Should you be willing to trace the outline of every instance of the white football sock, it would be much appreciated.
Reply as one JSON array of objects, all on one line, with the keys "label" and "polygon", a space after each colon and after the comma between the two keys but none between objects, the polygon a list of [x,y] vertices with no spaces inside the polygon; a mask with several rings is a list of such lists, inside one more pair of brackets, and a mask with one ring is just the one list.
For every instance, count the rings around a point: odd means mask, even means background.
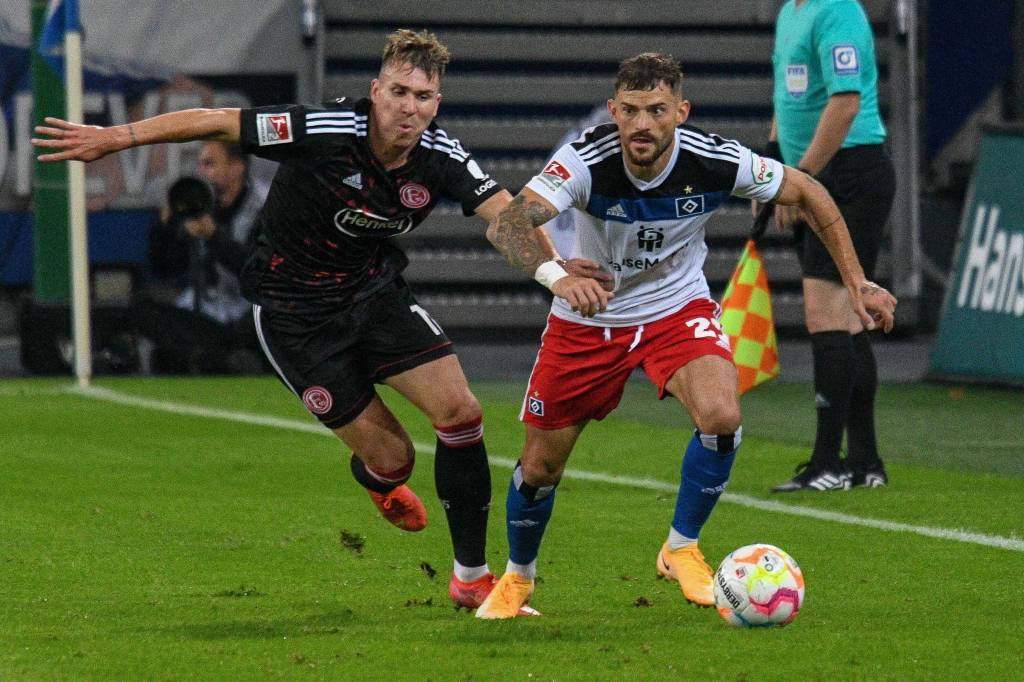
[{"label": "white football sock", "polygon": [[673,528],[670,528],[667,543],[670,550],[675,550],[696,543],[697,539],[684,536]]},{"label": "white football sock", "polygon": [[527,565],[513,563],[511,560],[507,563],[506,572],[513,572],[533,581],[536,576],[536,559]]},{"label": "white football sock", "polygon": [[454,561],[454,573],[457,579],[463,582],[471,582],[482,577],[490,572],[487,564],[475,567],[469,567],[461,565],[458,561]]}]

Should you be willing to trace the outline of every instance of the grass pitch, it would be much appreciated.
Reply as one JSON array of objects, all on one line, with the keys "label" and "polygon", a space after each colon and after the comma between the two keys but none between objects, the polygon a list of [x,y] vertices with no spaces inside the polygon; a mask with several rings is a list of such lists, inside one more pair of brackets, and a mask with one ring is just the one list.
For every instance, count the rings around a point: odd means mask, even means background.
[{"label": "grass pitch", "polygon": [[[882,386],[879,396],[879,436],[894,485],[884,490],[769,496],[766,491],[806,456],[813,431],[812,389],[802,384],[770,384],[744,397],[745,439],[728,491],[702,535],[702,547],[713,565],[730,550],[755,541],[780,545],[800,562],[807,580],[807,600],[795,622],[782,630],[735,630],[710,611],[687,606],[674,585],[654,580],[654,560],[671,518],[680,459],[691,431],[685,417],[671,401],[655,402],[651,386],[637,381],[611,419],[589,426],[570,462],[570,470],[609,475],[605,481],[566,477],[542,549],[535,605],[543,618],[484,623],[453,609],[445,594],[451,559],[446,527],[433,491],[431,457],[422,454],[412,483],[427,504],[432,524],[421,534],[404,534],[383,521],[347,472],[340,444],[322,434],[296,400],[271,378],[186,380],[103,379],[97,384],[122,396],[162,401],[162,405],[132,406],[67,392],[65,381],[0,381],[0,679],[35,679],[650,680],[789,678],[803,680],[1002,679],[1019,669],[1018,579],[1023,562],[1024,398],[1019,392],[933,386]],[[496,462],[489,559],[499,573],[506,559],[503,501],[509,470],[521,444],[520,384],[475,385],[484,406],[488,447]],[[400,399],[384,394],[418,443],[433,444],[431,425]],[[284,422],[245,423],[230,414],[199,416],[203,409],[247,413]],[[764,500],[783,502],[776,512],[750,506]],[[625,486],[615,475],[660,482]],[[799,516],[823,511],[843,514],[835,519]],[[866,520],[894,522],[888,530],[864,524]]]}]

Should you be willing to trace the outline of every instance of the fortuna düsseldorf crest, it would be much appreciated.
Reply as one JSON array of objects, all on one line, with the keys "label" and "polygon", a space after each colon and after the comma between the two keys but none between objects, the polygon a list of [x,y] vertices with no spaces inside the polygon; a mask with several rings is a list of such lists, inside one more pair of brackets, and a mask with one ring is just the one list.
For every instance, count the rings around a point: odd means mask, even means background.
[{"label": "fortuna d\u00fcsseldorf crest", "polygon": [[302,399],[307,408],[314,414],[319,415],[323,415],[330,411],[333,404],[333,399],[329,391],[321,386],[313,386],[306,389],[302,395]]},{"label": "fortuna d\u00fcsseldorf crest", "polygon": [[402,204],[408,208],[413,209],[418,209],[428,204],[430,200],[430,194],[427,188],[417,183],[406,183],[400,190],[400,199]]}]

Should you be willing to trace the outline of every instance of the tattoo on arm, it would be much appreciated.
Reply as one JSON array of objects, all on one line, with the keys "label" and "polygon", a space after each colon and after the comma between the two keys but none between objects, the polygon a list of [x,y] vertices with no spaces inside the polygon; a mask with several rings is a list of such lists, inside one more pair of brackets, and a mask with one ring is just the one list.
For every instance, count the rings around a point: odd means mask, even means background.
[{"label": "tattoo on arm", "polygon": [[134,147],[138,145],[138,143],[133,127],[133,125],[129,123],[128,126],[128,131],[130,138],[130,146]]},{"label": "tattoo on arm", "polygon": [[513,266],[522,270],[532,277],[537,267],[548,258],[540,248],[533,233],[534,229],[553,218],[558,213],[538,202],[518,195],[501,213],[498,218],[494,245]]}]

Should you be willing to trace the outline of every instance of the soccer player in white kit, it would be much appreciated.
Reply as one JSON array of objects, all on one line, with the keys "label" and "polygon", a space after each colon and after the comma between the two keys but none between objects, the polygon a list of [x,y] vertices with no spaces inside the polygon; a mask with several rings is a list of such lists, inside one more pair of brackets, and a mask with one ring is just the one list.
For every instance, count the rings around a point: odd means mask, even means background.
[{"label": "soccer player in white kit", "polygon": [[[742,434],[736,372],[728,339],[719,322],[719,307],[711,298],[702,269],[707,249],[703,236],[709,215],[730,195],[800,207],[834,259],[851,294],[852,307],[869,328],[891,329],[896,301],[888,291],[865,279],[841,215],[825,189],[806,174],[754,153],[738,143],[684,125],[691,105],[682,96],[680,65],[670,56],[646,53],[622,62],[608,106],[614,123],[590,128],[576,141],[562,147],[489,227],[488,236],[509,261],[552,289],[555,297],[522,408],[527,438],[508,490],[506,509],[510,556],[506,572],[476,613],[479,618],[509,618],[536,611],[523,608],[533,591],[539,545],[552,511],[557,486],[574,443],[590,419],[602,419],[618,405],[626,379],[637,366],[642,367],[663,397],[673,395],[688,412],[697,430],[685,450],[679,494],[668,537],[657,556],[657,569],[663,577],[678,581],[686,600],[702,606],[713,605],[712,572],[696,543],[700,531],[725,487]],[[610,292],[596,281],[567,274],[558,260],[548,260],[537,248],[531,232],[563,211],[573,209],[577,238],[574,255],[603,264],[615,278]]]}]

